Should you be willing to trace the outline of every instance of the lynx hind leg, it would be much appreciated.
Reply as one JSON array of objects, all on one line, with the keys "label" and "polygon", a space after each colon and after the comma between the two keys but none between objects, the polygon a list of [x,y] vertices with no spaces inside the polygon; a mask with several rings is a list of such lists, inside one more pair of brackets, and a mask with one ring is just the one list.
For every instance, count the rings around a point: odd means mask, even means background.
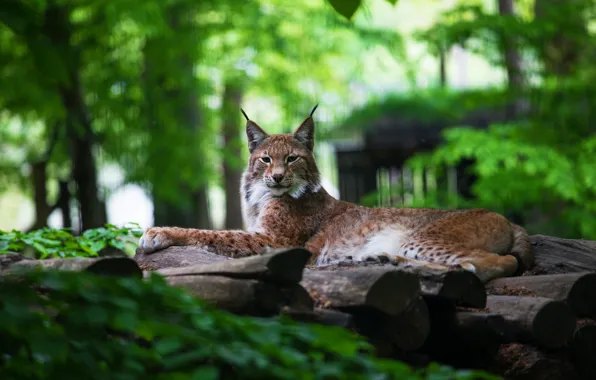
[{"label": "lynx hind leg", "polygon": [[465,257],[461,257],[457,262],[464,269],[473,272],[484,283],[497,278],[514,276],[518,271],[518,261],[513,255],[499,255],[485,251],[476,249],[465,253]]},{"label": "lynx hind leg", "polygon": [[512,224],[513,232],[513,244],[511,250],[511,255],[515,256],[519,263],[517,274],[520,274],[529,269],[534,265],[534,255],[530,238],[526,230],[522,227],[518,225]]}]

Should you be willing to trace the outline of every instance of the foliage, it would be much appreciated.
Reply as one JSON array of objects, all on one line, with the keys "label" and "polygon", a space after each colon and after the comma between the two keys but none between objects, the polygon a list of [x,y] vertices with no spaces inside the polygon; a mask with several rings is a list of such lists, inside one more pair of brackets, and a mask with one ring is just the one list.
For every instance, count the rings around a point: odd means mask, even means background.
[{"label": "foliage", "polygon": [[435,365],[416,372],[403,363],[371,358],[369,345],[343,329],[325,326],[301,325],[282,318],[264,319],[236,316],[209,306],[180,289],[168,286],[160,276],[154,274],[146,281],[130,278],[106,278],[84,273],[33,272],[20,273],[16,278],[0,277],[0,337],[0,377],[7,379],[19,378],[26,379],[132,379],[136,378],[159,379],[324,379],[338,378],[363,379],[487,379],[496,377],[472,371],[456,371]]},{"label": "foliage", "polygon": [[505,93],[497,89],[488,88],[463,91],[453,91],[441,89],[435,89],[423,90],[407,94],[393,93],[383,96],[374,97],[366,104],[354,110],[344,119],[340,125],[329,133],[333,137],[346,133],[366,130],[368,124],[373,123],[382,118],[389,118],[402,121],[416,120],[422,124],[442,123],[443,124],[456,123],[463,119],[473,111],[481,109],[487,110],[497,108],[506,104],[507,98]]},{"label": "foliage", "polygon": [[588,112],[584,121],[582,114],[586,97],[574,104],[570,90],[560,91],[568,98],[564,101],[541,88],[533,99],[540,107],[529,119],[515,123],[493,124],[486,130],[469,129],[464,126],[444,131],[445,144],[430,155],[419,155],[408,162],[411,168],[438,167],[444,164],[453,165],[464,159],[474,159],[475,163],[471,169],[478,176],[473,188],[475,199],[468,201],[460,200],[458,204],[492,209],[501,212],[517,212],[528,216],[535,214],[534,218],[528,219],[526,223],[531,231],[566,237],[596,239],[596,222],[593,217],[596,212],[596,167],[593,163],[596,155],[596,136],[589,134],[587,121],[595,116],[593,106],[584,110]]},{"label": "foliage", "polygon": [[109,224],[104,227],[86,230],[79,236],[75,236],[67,229],[44,228],[26,233],[16,230],[10,232],[0,231],[0,254],[16,252],[24,252],[28,247],[33,248],[35,257],[42,259],[49,258],[88,257],[97,256],[100,251],[107,247],[115,248],[123,251],[127,251],[136,246],[136,240],[143,234],[136,223],[121,227]]},{"label": "foliage", "polygon": [[[334,10],[349,20],[351,19],[356,12],[362,5],[362,0],[327,0]],[[394,6],[398,0],[385,0]]]},{"label": "foliage", "polygon": [[[474,199],[455,198],[441,189],[427,191],[423,197],[416,197],[407,205],[419,207],[485,207],[508,215],[514,213],[523,217],[523,223],[531,232],[549,234],[563,237],[596,239],[596,181],[594,121],[596,114],[596,94],[593,84],[596,77],[593,52],[596,47],[595,30],[588,27],[596,11],[596,4],[592,1],[554,2],[547,0],[537,0],[535,14],[505,15],[486,10],[482,5],[461,3],[453,9],[443,13],[437,22],[429,28],[416,33],[416,37],[427,44],[435,56],[456,46],[481,55],[498,68],[505,68],[507,49],[515,48],[519,54],[525,84],[512,83],[508,87],[459,92],[437,90],[419,93],[394,95],[374,100],[348,117],[345,124],[361,128],[383,117],[414,120],[422,127],[430,122],[442,124],[449,128],[443,131],[444,143],[431,153],[420,153],[406,163],[406,168],[416,171],[456,166],[463,161],[474,160],[468,170],[476,179],[472,189]],[[507,120],[495,121],[486,129],[471,128],[461,116],[470,110],[487,107],[509,112]],[[372,194],[364,201],[375,203],[377,195]],[[379,193],[390,191],[382,188]]]},{"label": "foliage", "polygon": [[[234,0],[197,2],[188,0],[108,2],[95,0],[74,0],[38,1],[12,0],[0,4],[0,98],[0,150],[10,153],[0,159],[0,187],[17,187],[29,193],[34,193],[27,169],[51,144],[52,136],[58,136],[47,166],[49,187],[55,186],[57,180],[72,181],[71,137],[65,122],[82,113],[88,116],[98,165],[115,164],[123,170],[123,182],[139,184],[150,192],[155,204],[191,209],[194,194],[219,180],[221,161],[244,162],[235,151],[222,149],[217,140],[221,118],[219,105],[225,80],[231,80],[242,84],[244,92],[261,104],[266,100],[266,117],[259,117],[256,106],[250,106],[249,114],[271,123],[280,131],[291,125],[325,95],[339,99],[349,99],[349,79],[358,73],[359,62],[348,58],[382,46],[395,55],[403,55],[400,38],[395,32],[363,28],[342,18],[321,0],[238,2]],[[77,79],[83,92],[77,102],[64,99],[64,87],[71,85],[71,78]],[[100,187],[97,192],[103,200],[110,194]],[[240,138],[240,112],[236,113]],[[48,39],[64,37],[61,43]],[[62,18],[52,17],[55,12],[62,14]],[[72,110],[73,103],[83,109]]]}]

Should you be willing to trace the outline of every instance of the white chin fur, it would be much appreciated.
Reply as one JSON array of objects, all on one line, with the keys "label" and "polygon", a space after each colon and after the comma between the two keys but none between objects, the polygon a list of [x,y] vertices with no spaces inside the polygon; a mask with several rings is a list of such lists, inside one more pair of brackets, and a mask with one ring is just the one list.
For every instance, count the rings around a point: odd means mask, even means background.
[{"label": "white chin fur", "polygon": [[290,190],[290,188],[269,188],[269,192],[274,196],[278,197],[281,196]]}]

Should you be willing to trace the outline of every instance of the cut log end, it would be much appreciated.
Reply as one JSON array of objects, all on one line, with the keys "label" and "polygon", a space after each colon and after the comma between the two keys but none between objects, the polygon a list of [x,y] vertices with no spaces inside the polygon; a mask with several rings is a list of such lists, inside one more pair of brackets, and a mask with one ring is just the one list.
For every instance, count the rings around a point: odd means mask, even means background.
[{"label": "cut log end", "polygon": [[403,350],[408,351],[419,349],[425,342],[430,332],[430,319],[428,306],[421,296],[413,301],[409,307],[401,314],[396,319],[394,325],[395,330],[393,334],[393,343],[399,348]]},{"label": "cut log end", "polygon": [[535,316],[532,325],[532,329],[537,340],[547,347],[559,347],[568,343],[573,334],[576,322],[575,318],[569,307],[562,302],[556,301],[552,301],[543,305]]},{"label": "cut log end", "polygon": [[143,273],[135,261],[129,258],[119,257],[112,257],[100,260],[99,260],[87,267],[86,271],[91,273],[105,275],[109,275],[123,277],[135,277],[140,279],[143,278]]},{"label": "cut log end", "polygon": [[487,297],[484,285],[480,279],[470,271],[452,271],[447,273],[444,280],[444,285],[441,291],[437,295],[453,300],[458,305],[469,307],[480,308],[486,307],[486,297]]},{"label": "cut log end", "polygon": [[402,311],[404,307],[401,302],[395,300],[410,300],[419,293],[420,289],[419,283],[415,277],[409,273],[392,270],[385,273],[372,285],[366,297],[366,304],[373,306],[380,310],[385,312],[390,315],[395,315]]},{"label": "cut log end", "polygon": [[585,325],[578,328],[577,329],[574,334],[573,340],[570,346],[570,353],[571,359],[578,373],[582,378],[589,379],[596,379],[596,324],[591,325]]},{"label": "cut log end", "polygon": [[587,273],[578,278],[572,288],[571,288],[567,297],[567,302],[572,309],[574,310],[578,317],[587,317],[596,319],[596,272],[591,273]]},{"label": "cut log end", "polygon": [[289,283],[299,283],[302,279],[302,272],[305,266],[312,255],[312,253],[305,248],[295,247],[296,248],[284,249],[278,249],[266,248],[260,255],[270,255],[271,259],[267,263],[267,267],[271,273],[281,273],[285,274],[283,280]]},{"label": "cut log end", "polygon": [[403,311],[420,293],[420,286],[416,276],[410,273],[388,268],[358,268],[360,269],[329,271],[305,270],[301,283],[313,297],[319,306],[328,307],[347,312],[358,309],[367,308],[374,309],[389,315],[396,315]]}]

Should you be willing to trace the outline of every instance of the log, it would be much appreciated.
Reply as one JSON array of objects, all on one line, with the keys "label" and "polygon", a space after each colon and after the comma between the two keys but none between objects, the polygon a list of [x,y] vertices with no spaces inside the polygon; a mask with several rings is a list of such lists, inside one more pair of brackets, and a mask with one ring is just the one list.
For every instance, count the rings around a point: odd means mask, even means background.
[{"label": "log", "polygon": [[230,260],[218,261],[205,264],[201,264],[184,267],[158,269],[157,273],[168,277],[194,275],[208,275],[223,276],[232,278],[249,279],[255,279],[282,285],[289,285],[298,283],[302,278],[302,272],[307,262],[311,255],[309,251],[303,248],[293,248],[287,249],[265,250],[263,254]]},{"label": "log", "polygon": [[472,312],[458,311],[455,317],[455,331],[462,341],[466,342],[469,347],[479,347],[486,346],[488,341],[496,344],[511,343],[515,341],[515,334],[510,325],[506,322],[504,317],[499,314],[483,312]]},{"label": "log", "polygon": [[578,374],[583,379],[596,379],[596,322],[592,322],[592,324],[586,324],[578,327],[575,332],[570,347],[570,360],[573,363]]},{"label": "log", "polygon": [[565,301],[574,312],[577,317],[586,317],[596,319],[596,272],[580,272],[574,273],[548,275],[524,276],[503,278],[494,280],[487,284],[487,290],[493,294],[503,294],[520,289],[526,289],[538,296],[554,299],[560,301]]},{"label": "log", "polygon": [[535,257],[536,264],[524,274],[529,275],[554,274],[591,271],[596,271],[596,241],[566,239],[542,235],[531,235],[532,247]]},{"label": "log", "polygon": [[401,350],[410,351],[420,348],[424,343],[430,331],[429,312],[426,303],[422,297],[416,297],[411,303],[403,312],[398,315],[391,315],[375,310],[356,310],[352,312],[356,332],[368,338],[371,344],[378,348],[382,347],[385,351],[388,345],[392,345]]},{"label": "log", "polygon": [[5,269],[17,262],[24,260],[33,260],[23,256],[21,253],[11,252],[10,253],[0,254],[0,273]]},{"label": "log", "polygon": [[290,309],[297,311],[307,311],[312,312],[314,308],[314,301],[306,289],[298,284],[292,284],[294,285],[281,288],[282,293],[284,296],[283,305],[288,307]]},{"label": "log", "polygon": [[136,261],[143,270],[156,270],[164,268],[176,268],[185,267],[202,264],[207,264],[221,261],[232,260],[228,257],[219,255],[208,249],[203,247],[193,246],[172,246],[158,252],[149,254],[144,253],[144,249],[137,248],[136,253],[133,259]]},{"label": "log", "polygon": [[[486,293],[484,285],[477,276],[468,271],[462,270],[445,271],[421,266],[412,268],[400,268],[399,270],[408,272],[414,274],[419,279],[421,288],[421,293],[426,296],[437,296],[449,299],[457,305],[476,308],[484,308],[486,303]],[[351,270],[364,267],[371,268],[376,268],[395,269],[394,265],[389,263],[375,262],[354,262],[350,260],[346,260],[339,263],[313,268],[313,270],[326,271]]]},{"label": "log", "polygon": [[166,277],[166,281],[171,285],[183,288],[187,290],[193,295],[204,300],[213,305],[231,312],[239,314],[255,316],[271,316],[277,314],[283,299],[283,295],[279,288],[272,284],[261,282],[256,280],[236,279],[219,276],[209,276],[190,275],[186,276],[180,276]]},{"label": "log", "polygon": [[480,312],[458,311],[452,303],[445,299],[437,298],[427,298],[427,303],[429,307],[431,327],[429,335],[421,350],[434,360],[457,367],[482,369],[490,366],[501,344],[515,340],[515,333],[502,316],[494,313]]},{"label": "log", "polygon": [[298,310],[290,308],[282,311],[282,315],[286,315],[292,319],[300,322],[318,324],[330,326],[336,326],[351,330],[354,328],[354,323],[352,315],[329,309],[317,308],[311,311],[303,310]]},{"label": "log", "polygon": [[457,305],[476,308],[484,308],[486,305],[486,294],[485,287],[481,280],[471,272],[463,270],[443,271],[421,267],[406,269],[417,276],[420,282],[421,292],[424,296],[435,296],[449,299]]},{"label": "log", "polygon": [[563,302],[541,297],[525,297],[492,295],[487,297],[487,307],[490,312],[501,314],[514,330],[520,343],[535,343],[548,348],[556,348],[564,346],[570,342],[575,328],[576,320],[570,308]]},{"label": "log", "polygon": [[405,310],[408,306],[420,293],[420,286],[418,280],[413,274],[393,269],[379,268],[361,268],[353,270],[321,271],[305,269],[301,283],[316,301],[326,308],[330,307],[342,311],[348,312],[352,310],[364,308],[374,309],[390,315],[396,315]]},{"label": "log", "polygon": [[8,268],[3,270],[2,273],[13,273],[18,271],[37,268],[48,269],[53,269],[63,271],[83,271],[100,275],[107,275],[143,278],[143,273],[135,261],[129,258],[119,257],[105,257],[103,258],[79,258],[57,259],[31,260],[22,260],[11,264]]},{"label": "log", "polygon": [[430,333],[430,323],[429,310],[426,303],[422,297],[417,297],[408,307],[403,313],[394,318],[394,322],[389,325],[393,343],[399,348],[406,351],[415,350],[422,346]]},{"label": "log", "polygon": [[509,380],[574,380],[578,379],[577,374],[565,351],[558,350],[550,351],[545,350],[526,344],[513,343],[502,345],[496,357],[497,368],[495,372],[497,372]]}]

